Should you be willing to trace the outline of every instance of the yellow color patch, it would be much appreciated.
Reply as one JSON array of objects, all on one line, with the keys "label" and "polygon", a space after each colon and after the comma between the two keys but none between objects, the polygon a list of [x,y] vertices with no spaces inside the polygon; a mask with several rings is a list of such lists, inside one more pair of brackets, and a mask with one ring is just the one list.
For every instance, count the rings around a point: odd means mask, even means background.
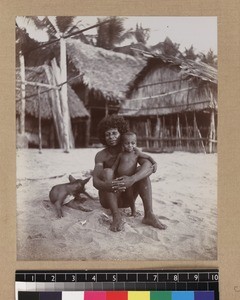
[{"label": "yellow color patch", "polygon": [[150,292],[148,291],[129,291],[128,294],[128,300],[150,300]]}]

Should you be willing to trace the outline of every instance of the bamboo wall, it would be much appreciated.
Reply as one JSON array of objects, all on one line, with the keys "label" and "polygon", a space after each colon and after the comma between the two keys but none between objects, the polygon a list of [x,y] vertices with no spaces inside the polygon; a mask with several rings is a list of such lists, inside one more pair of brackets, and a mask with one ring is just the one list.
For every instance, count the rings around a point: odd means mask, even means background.
[{"label": "bamboo wall", "polygon": [[[16,147],[20,148],[39,148],[39,121],[37,118],[27,115],[25,118],[25,138],[26,142]],[[43,148],[61,148],[58,141],[56,129],[53,120],[42,120],[41,125],[41,142]],[[76,118],[72,120],[73,136],[74,140],[75,148],[87,147],[89,141],[86,135],[88,124],[88,119]],[[19,118],[17,115],[16,124],[16,132],[18,137],[20,132],[19,127]]]},{"label": "bamboo wall", "polygon": [[216,132],[217,114],[213,111],[206,112],[190,112],[179,114],[175,114],[163,116],[158,116],[142,118],[128,118],[130,130],[137,133],[139,147],[147,148],[153,152],[161,152],[184,151],[199,153],[199,152],[206,153],[212,153],[217,152],[217,130]]},{"label": "bamboo wall", "polygon": [[173,66],[171,67],[163,66],[161,67],[156,67],[147,73],[132,93],[130,99],[127,99],[122,103],[120,112],[124,116],[139,116],[139,117],[159,115],[166,115],[180,113],[183,111],[199,111],[210,108],[217,109],[217,85],[194,77],[188,78],[184,77],[179,68]]}]

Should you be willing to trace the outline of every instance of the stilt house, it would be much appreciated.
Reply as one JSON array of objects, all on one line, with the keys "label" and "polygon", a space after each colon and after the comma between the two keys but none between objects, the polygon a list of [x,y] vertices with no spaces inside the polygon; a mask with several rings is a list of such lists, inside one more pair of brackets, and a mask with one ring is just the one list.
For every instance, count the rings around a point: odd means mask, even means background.
[{"label": "stilt house", "polygon": [[150,149],[155,152],[180,150],[209,153],[216,152],[217,146],[217,70],[214,68],[204,63],[160,55],[148,59],[146,66],[138,73],[135,79],[131,84],[127,93],[127,97],[122,104],[119,113],[125,117],[128,121],[131,129],[137,133],[139,146],[150,148]]},{"label": "stilt house", "polygon": [[[61,105],[59,99],[59,90],[50,87],[54,85],[54,79],[51,67],[45,65],[37,67],[29,67],[25,69],[25,74],[26,82],[25,89],[26,93],[25,102],[25,133],[27,137],[27,146],[31,148],[39,147],[40,138],[41,136],[42,143],[42,147],[47,148],[55,148],[60,147],[63,140],[61,134],[61,128],[62,124],[61,115]],[[84,106],[83,103],[73,90],[68,83],[68,101],[71,126],[71,136],[73,147],[80,147],[85,146],[86,140],[86,128],[89,117],[89,113]],[[21,89],[20,72],[18,68],[16,71],[16,101],[17,135],[19,131],[19,118],[21,111]]]}]

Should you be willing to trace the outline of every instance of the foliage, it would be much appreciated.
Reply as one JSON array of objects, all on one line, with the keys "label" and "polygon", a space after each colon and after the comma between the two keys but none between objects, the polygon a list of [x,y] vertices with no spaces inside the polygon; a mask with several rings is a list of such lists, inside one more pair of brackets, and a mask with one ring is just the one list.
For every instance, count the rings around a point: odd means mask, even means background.
[{"label": "foliage", "polygon": [[40,45],[39,44],[38,42],[31,38],[30,37],[26,30],[27,29],[23,29],[17,26],[17,23],[16,26],[16,32],[15,30],[16,38],[16,61],[18,66],[18,54],[21,52],[25,54],[25,55],[26,60],[29,53],[30,53],[32,49],[33,49]]},{"label": "foliage", "polygon": [[102,19],[98,19],[98,23],[100,23],[104,21],[109,21],[106,23],[101,24],[98,26],[97,33],[97,38],[96,45],[97,47],[101,47],[109,50],[113,48],[115,44],[119,42],[122,38],[123,34],[125,30],[123,24],[123,19],[119,17],[110,17],[108,18]]},{"label": "foliage", "polygon": [[56,24],[58,28],[61,33],[65,33],[69,31],[68,30],[72,28],[73,24],[74,17],[68,16],[57,16],[56,19]]},{"label": "foliage", "polygon": [[120,44],[127,39],[134,38],[135,38],[138,43],[141,43],[145,45],[149,37],[149,35],[150,29],[146,28],[144,28],[140,25],[136,24],[136,28],[134,31],[132,28],[126,31],[125,27],[124,26],[124,18],[118,17],[107,17],[109,18],[102,19],[98,19],[98,23],[105,22],[103,21],[108,21],[107,23],[101,24],[99,26],[97,32],[97,37],[96,46],[111,50],[118,44]]},{"label": "foliage", "polygon": [[150,30],[151,29],[147,28],[144,29],[140,23],[140,27],[137,23],[136,25],[136,29],[134,33],[135,36],[138,42],[143,44],[145,45],[150,36]]},{"label": "foliage", "polygon": [[172,56],[176,56],[179,52],[179,48],[180,44],[174,43],[173,44],[172,40],[168,37],[167,36],[163,43],[163,54]]},{"label": "foliage", "polygon": [[157,44],[151,47],[151,50],[153,54],[162,54],[168,56],[172,56],[177,57],[175,56],[182,57],[182,53],[179,50],[180,44],[174,43],[172,41],[169,37],[166,37],[164,41]]},{"label": "foliage", "polygon": [[199,57],[201,61],[214,67],[217,67],[217,55],[215,55],[213,51],[210,49],[207,54],[201,53],[200,52]]},{"label": "foliage", "polygon": [[191,47],[189,49],[185,48],[185,50],[183,54],[184,58],[187,59],[194,60],[194,61],[198,58],[198,54],[195,53],[193,45],[191,45]]}]

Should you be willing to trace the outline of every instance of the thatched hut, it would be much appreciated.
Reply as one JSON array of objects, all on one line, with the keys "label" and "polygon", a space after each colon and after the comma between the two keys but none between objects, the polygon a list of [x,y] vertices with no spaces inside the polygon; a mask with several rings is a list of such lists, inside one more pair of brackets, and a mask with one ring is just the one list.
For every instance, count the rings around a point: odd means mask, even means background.
[{"label": "thatched hut", "polygon": [[[108,50],[83,43],[80,39],[66,38],[67,54],[67,71],[68,81],[75,92],[83,102],[90,115],[87,133],[89,137],[87,138],[89,145],[98,141],[96,129],[100,120],[106,115],[118,112],[121,102],[125,97],[129,82],[133,80],[138,72],[144,67],[146,61],[141,58],[137,58],[129,55]],[[42,48],[37,49],[28,53],[25,58],[25,62],[28,67],[46,64],[50,66],[56,66],[56,61],[59,66],[60,48],[58,41]],[[54,63],[52,61],[56,59]]]},{"label": "thatched hut", "polygon": [[[111,51],[85,44],[78,40],[71,39],[67,39],[68,73],[70,84],[83,101],[89,112],[91,117],[91,130],[90,135],[92,144],[96,140],[97,142],[97,134],[96,130],[98,122],[106,115],[118,112],[121,102],[125,97],[129,82],[133,80],[137,73],[142,69],[145,64],[144,60],[124,54]],[[81,75],[72,81],[71,79],[78,75]]]},{"label": "thatched hut", "polygon": [[[46,148],[53,148],[61,146],[60,127],[62,124],[61,116],[57,114],[57,106],[61,110],[60,103],[56,89],[50,87],[54,84],[52,68],[46,65],[44,65],[37,67],[27,67],[25,70],[25,76],[26,82],[25,89],[26,93],[25,102],[25,131],[28,141],[28,147],[39,147],[39,129],[41,132],[42,146]],[[89,116],[88,112],[80,99],[68,83],[68,102],[71,121],[72,135],[75,147],[85,146],[85,135],[87,123]],[[16,101],[17,133],[19,132],[19,118],[21,110],[21,94],[20,71],[18,67],[16,70]],[[40,88],[37,87],[41,84]]]},{"label": "thatched hut", "polygon": [[138,73],[135,79],[130,86],[127,95],[127,99],[123,102],[119,113],[128,119],[131,129],[137,132],[140,137],[139,140],[140,145],[152,148],[156,148],[160,151],[167,149],[174,150],[178,149],[199,152],[212,152],[216,151],[216,146],[217,134],[216,129],[217,117],[217,70],[214,68],[204,63],[159,55],[159,56],[148,59],[147,65]]}]

